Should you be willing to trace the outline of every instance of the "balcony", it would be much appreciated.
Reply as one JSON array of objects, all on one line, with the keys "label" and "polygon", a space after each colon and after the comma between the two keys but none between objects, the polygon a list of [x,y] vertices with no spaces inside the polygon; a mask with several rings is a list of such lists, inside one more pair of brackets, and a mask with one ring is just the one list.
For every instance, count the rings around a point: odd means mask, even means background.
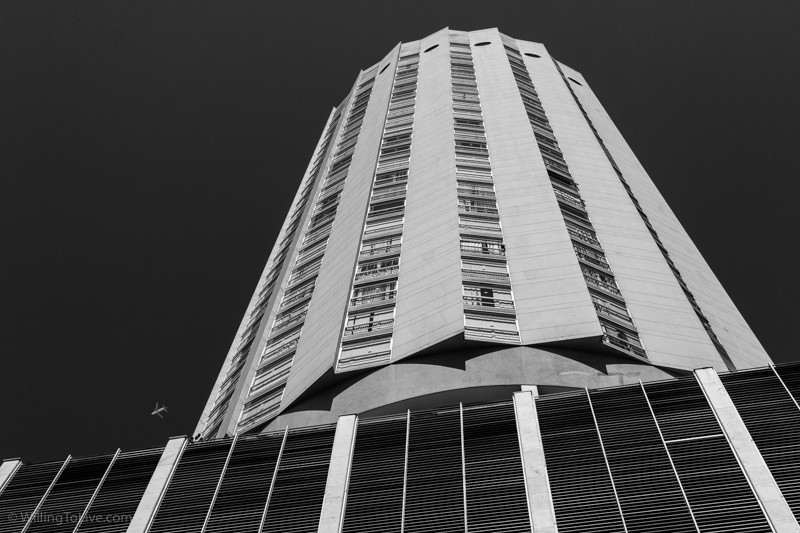
[{"label": "balcony", "polygon": [[399,265],[394,265],[389,267],[366,271],[357,273],[355,277],[355,282],[358,283],[377,279],[397,276],[399,272]]},{"label": "balcony", "polygon": [[553,187],[557,200],[564,203],[568,206],[579,210],[585,213],[586,211],[584,202],[576,195],[565,191],[557,187]]},{"label": "balcony", "polygon": [[629,327],[633,325],[632,319],[627,315],[620,312],[614,310],[607,306],[601,304],[595,301],[593,303],[595,308],[598,315],[615,321],[623,324]]},{"label": "balcony", "polygon": [[575,227],[568,223],[567,228],[568,232],[572,238],[579,240],[582,243],[587,244],[596,248],[602,250],[600,243],[592,233],[582,229]]},{"label": "balcony", "polygon": [[474,307],[482,307],[496,309],[514,310],[514,305],[513,300],[508,300],[482,296],[476,296],[464,295],[463,299],[465,306]]},{"label": "balcony", "polygon": [[493,328],[481,328],[470,326],[465,327],[465,338],[469,340],[484,340],[494,342],[512,343],[516,344],[520,342],[519,332],[515,331],[500,330]]},{"label": "balcony", "polygon": [[393,319],[388,319],[379,321],[362,324],[347,326],[344,331],[344,337],[353,337],[371,334],[382,334],[392,330],[394,321]]},{"label": "balcony", "polygon": [[571,178],[568,167],[566,165],[548,158],[547,156],[543,154],[544,155],[543,160],[546,168],[559,172],[564,173]]},{"label": "balcony", "polygon": [[459,214],[466,215],[490,218],[495,219],[499,219],[499,212],[497,208],[479,206],[469,205],[459,205],[458,208]]},{"label": "balcony", "polygon": [[377,304],[394,300],[396,296],[396,290],[392,290],[383,292],[354,297],[350,299],[350,308],[373,304]]},{"label": "balcony", "polygon": [[588,285],[619,298],[621,298],[621,293],[618,288],[614,285],[607,283],[592,276],[584,272],[584,278]]},{"label": "balcony", "polygon": [[289,340],[288,339],[284,342],[277,343],[262,355],[260,362],[262,364],[269,360],[283,355],[295,350],[299,342],[299,334],[298,336]]},{"label": "balcony", "polygon": [[373,257],[399,253],[401,248],[401,243],[390,245],[369,247],[361,250],[359,257],[363,258],[366,257]]},{"label": "balcony", "polygon": [[466,245],[462,241],[461,248],[461,253],[481,257],[491,257],[498,258],[506,256],[504,247],[484,247],[479,244],[477,245]]},{"label": "balcony", "polygon": [[612,335],[613,334],[605,334],[602,338],[603,343],[631,354],[646,359],[647,357],[645,350],[639,346],[636,345],[627,340],[622,339]]},{"label": "balcony", "polygon": [[508,273],[486,271],[480,270],[462,269],[462,276],[467,279],[479,281],[488,281],[506,286],[510,286],[510,279]]},{"label": "balcony", "polygon": [[276,320],[271,332],[273,335],[279,333],[303,322],[307,314],[307,311],[303,311],[303,312],[293,316],[284,319]]},{"label": "balcony", "polygon": [[592,254],[587,250],[585,251],[579,250],[576,246],[575,251],[577,258],[590,264],[591,266],[598,267],[611,274],[610,266],[600,254]]}]

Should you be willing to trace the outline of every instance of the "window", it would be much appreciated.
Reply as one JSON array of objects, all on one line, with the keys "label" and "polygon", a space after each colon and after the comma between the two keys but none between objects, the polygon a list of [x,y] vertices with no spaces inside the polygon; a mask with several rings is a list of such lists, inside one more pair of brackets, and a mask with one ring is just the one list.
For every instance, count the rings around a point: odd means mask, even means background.
[{"label": "window", "polygon": [[377,310],[366,313],[361,313],[348,316],[346,323],[344,334],[346,336],[357,335],[388,330],[392,328],[393,323],[394,309],[384,309],[382,310]]},{"label": "window", "polygon": [[493,307],[513,309],[514,305],[510,289],[504,288],[469,286],[463,287],[464,299],[465,305],[488,307]]},{"label": "window", "polygon": [[498,256],[505,256],[505,246],[502,241],[485,239],[477,240],[479,239],[463,239],[461,242],[461,248],[462,252]]},{"label": "window", "polygon": [[359,265],[356,273],[355,280],[358,281],[364,280],[372,278],[397,274],[399,267],[399,258],[395,257],[393,258],[368,262]]},{"label": "window", "polygon": [[395,299],[397,282],[393,281],[385,283],[354,288],[350,304],[352,306],[363,305]]},{"label": "window", "polygon": [[436,44],[426,49],[423,53],[425,53],[429,52],[433,50],[439,46],[440,45]]}]

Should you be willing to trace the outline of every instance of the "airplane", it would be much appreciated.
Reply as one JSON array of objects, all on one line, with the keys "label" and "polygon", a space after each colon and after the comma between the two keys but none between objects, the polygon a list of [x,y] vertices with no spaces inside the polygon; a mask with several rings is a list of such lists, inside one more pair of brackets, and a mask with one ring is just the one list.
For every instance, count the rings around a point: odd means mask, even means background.
[{"label": "airplane", "polygon": [[160,408],[157,401],[155,408],[155,410],[150,414],[153,415],[157,415],[161,418],[163,419],[164,417],[162,413],[166,413],[167,411],[167,406],[165,405],[161,407]]}]

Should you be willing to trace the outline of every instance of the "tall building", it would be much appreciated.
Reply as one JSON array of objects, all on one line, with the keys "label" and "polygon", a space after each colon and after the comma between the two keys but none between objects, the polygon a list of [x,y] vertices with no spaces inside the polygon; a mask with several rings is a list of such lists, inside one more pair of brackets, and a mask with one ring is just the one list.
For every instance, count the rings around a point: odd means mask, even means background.
[{"label": "tall building", "polygon": [[601,533],[800,533],[800,364],[774,366],[580,75],[550,57],[541,44],[514,40],[494,30],[462,32],[445,29],[420,41],[399,44],[379,63],[360,73],[348,97],[333,110],[193,438],[173,437],[164,447],[34,464],[11,459],[0,462],[0,533],[378,533]]},{"label": "tall building", "polygon": [[494,30],[462,32],[445,29],[421,40],[397,45],[380,62],[360,72],[349,94],[332,111],[197,428],[205,437],[332,422],[346,413],[383,414],[462,401],[500,400],[526,384],[553,391],[663,379],[705,366],[721,370],[764,366],[768,356],[578,71],[554,60],[542,44],[512,39]]}]

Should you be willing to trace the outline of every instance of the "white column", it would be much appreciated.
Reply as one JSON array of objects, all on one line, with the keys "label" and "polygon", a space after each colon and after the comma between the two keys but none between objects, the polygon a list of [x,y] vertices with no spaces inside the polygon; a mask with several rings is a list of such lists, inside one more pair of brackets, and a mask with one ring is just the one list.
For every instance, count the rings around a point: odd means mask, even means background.
[{"label": "white column", "polygon": [[5,459],[0,466],[0,494],[4,490],[6,486],[22,464],[21,460],[17,459]]},{"label": "white column", "polygon": [[187,439],[183,437],[173,437],[168,443],[164,450],[157,466],[148,484],[130,523],[126,533],[146,533],[150,526],[165,492],[187,443]]},{"label": "white column", "polygon": [[723,430],[772,527],[776,533],[800,533],[800,527],[766,464],[717,374],[712,368],[702,368],[694,371],[696,377]]},{"label": "white column", "polygon": [[514,392],[513,398],[518,435],[521,453],[530,520],[532,529],[536,533],[557,533],[556,522],[547,472],[534,396],[531,391]]},{"label": "white column", "polygon": [[318,533],[338,533],[341,529],[342,524],[352,456],[355,439],[357,419],[356,415],[346,415],[339,417],[335,433],[328,474],[318,529]]}]

